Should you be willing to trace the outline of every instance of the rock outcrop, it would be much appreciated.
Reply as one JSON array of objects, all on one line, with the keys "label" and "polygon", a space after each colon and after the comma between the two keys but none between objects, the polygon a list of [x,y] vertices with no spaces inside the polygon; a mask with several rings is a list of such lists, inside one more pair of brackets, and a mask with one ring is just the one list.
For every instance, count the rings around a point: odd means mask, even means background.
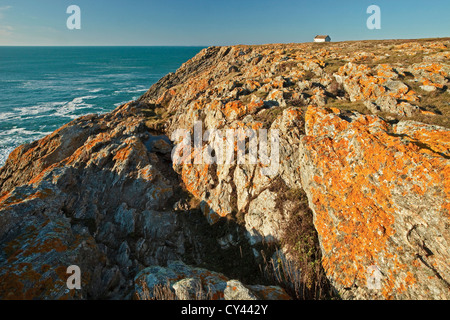
[{"label": "rock outcrop", "polygon": [[135,280],[136,286],[136,293],[139,298],[149,299],[156,298],[158,293],[157,288],[164,288],[170,291],[164,294],[169,295],[173,294],[175,299],[182,300],[217,300],[221,299],[228,300],[289,300],[290,298],[281,288],[274,286],[250,285],[246,286],[239,281],[229,279],[222,274],[201,268],[194,268],[185,264],[181,261],[169,261],[167,267],[153,266],[144,269],[137,275]]},{"label": "rock outcrop", "polygon": [[[449,39],[432,40],[218,47],[208,48],[151,87],[139,100],[128,103],[107,114],[85,116],[71,122],[47,137],[14,150],[0,172],[0,299],[131,299],[141,295],[146,287],[152,296],[155,286],[167,284],[171,296],[180,299],[208,298],[231,299],[286,299],[286,292],[277,286],[256,284],[263,279],[259,274],[268,244],[281,249],[287,259],[298,265],[300,278],[312,288],[309,265],[325,274],[334,296],[346,299],[448,299],[450,295],[450,220],[450,170]],[[68,290],[66,283],[69,265],[78,265],[82,271],[82,290]],[[192,152],[181,152],[179,162],[173,160],[173,152],[180,144],[179,130],[185,130],[193,139],[185,144]],[[296,219],[311,219],[315,230],[291,230]],[[377,281],[375,288],[368,282]]]},{"label": "rock outcrop", "polygon": [[[134,276],[144,267],[154,265],[163,265],[170,260],[185,259],[199,263],[214,258],[214,251],[220,251],[219,234],[209,237],[200,230],[201,223],[188,211],[175,206],[182,193],[178,177],[171,167],[170,149],[160,148],[167,143],[166,137],[151,134],[145,126],[143,118],[138,116],[139,112],[130,102],[108,115],[83,117],[68,124],[56,132],[32,144],[21,146],[12,153],[1,172],[2,192],[0,203],[0,237],[1,241],[0,268],[0,297],[4,299],[24,299],[39,298],[54,299],[77,298],[108,298],[121,299],[134,297]],[[82,290],[67,290],[66,280],[70,277],[66,272],[70,265],[78,265],[82,272]],[[240,244],[239,233],[235,231],[234,248]],[[235,257],[223,258],[220,253],[215,259],[223,259],[222,264]]]}]

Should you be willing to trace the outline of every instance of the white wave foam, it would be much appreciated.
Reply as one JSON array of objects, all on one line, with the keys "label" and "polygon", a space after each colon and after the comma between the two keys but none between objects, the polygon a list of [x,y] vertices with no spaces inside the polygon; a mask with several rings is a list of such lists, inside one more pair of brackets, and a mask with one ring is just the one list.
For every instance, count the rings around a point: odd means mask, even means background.
[{"label": "white wave foam", "polygon": [[28,80],[12,79],[0,79],[0,82],[12,83],[19,82],[19,83],[21,82],[25,82]]},{"label": "white wave foam", "polygon": [[0,120],[8,120],[15,117],[16,115],[14,113],[10,112],[3,112],[5,113],[0,113]]},{"label": "white wave foam", "polygon": [[[75,118],[79,116],[72,113],[78,110],[83,109],[90,108],[94,106],[93,104],[86,103],[85,100],[95,99],[99,96],[91,95],[74,98],[72,101],[64,101],[43,103],[38,105],[26,107],[22,107],[14,108],[14,112],[6,112],[0,114],[0,120],[13,120],[21,118],[28,116],[32,116],[33,118],[37,118],[49,116],[59,116],[64,117]],[[46,115],[44,113],[52,113]]]},{"label": "white wave foam", "polygon": [[[59,117],[74,119],[82,115],[83,112],[78,111],[95,107],[90,101],[98,98],[102,95],[96,95],[94,94],[104,89],[98,88],[89,91],[90,95],[86,95],[74,98],[70,101],[60,101],[41,103],[33,106],[23,107],[16,107],[9,111],[0,113],[0,120],[17,121],[17,123],[24,121],[24,120],[31,121],[36,124],[36,120],[40,118]],[[30,142],[41,138],[51,133],[19,127],[6,130],[0,132],[0,166],[3,166],[9,155],[15,148],[22,144]],[[136,86],[128,89],[120,90],[124,93],[136,93],[148,90],[145,86]],[[116,107],[129,101],[128,100],[114,105]],[[95,111],[99,114],[100,110]],[[97,107],[96,109],[101,109],[101,107]],[[31,82],[29,85],[35,84]]]},{"label": "white wave foam", "polygon": [[99,96],[95,96],[91,95],[90,96],[86,96],[74,98],[72,101],[68,102],[57,109],[57,111],[53,114],[56,116],[65,117],[69,118],[74,119],[80,116],[79,114],[75,114],[73,113],[79,110],[95,107],[94,106],[93,104],[86,103],[85,100],[94,99],[98,97]]},{"label": "white wave foam", "polygon": [[11,152],[20,145],[42,138],[52,132],[32,131],[25,128],[12,128],[12,129],[0,132],[0,167],[3,166]]},{"label": "white wave foam", "polygon": [[129,102],[131,100],[125,100],[127,101],[123,101],[119,103],[115,103],[114,105],[116,109],[118,107]]},{"label": "white wave foam", "polygon": [[2,167],[6,161],[9,155],[15,148],[16,147],[8,147],[6,148],[1,148],[0,151],[0,167]]},{"label": "white wave foam", "polygon": [[13,115],[17,116],[21,116],[36,115],[55,110],[61,105],[62,105],[68,102],[46,102],[48,103],[43,103],[38,105],[27,107],[22,107],[12,109],[17,112],[13,113]]},{"label": "white wave foam", "polygon": [[135,86],[137,87],[123,89],[117,90],[114,91],[113,94],[116,95],[124,93],[139,93],[144,92],[148,90],[149,89],[145,86],[139,85],[141,86]]},{"label": "white wave foam", "polygon": [[0,133],[0,137],[2,137],[2,141],[0,142],[0,146],[6,143],[3,142],[17,141],[15,139],[24,135],[33,136],[38,136],[47,135],[51,133],[51,132],[32,131],[25,128],[11,128],[13,129],[6,130]]},{"label": "white wave foam", "polygon": [[57,80],[30,80],[23,82],[23,83],[21,87],[30,90],[35,90],[39,89],[40,90],[47,89],[51,89],[55,88],[62,87],[61,82]]}]

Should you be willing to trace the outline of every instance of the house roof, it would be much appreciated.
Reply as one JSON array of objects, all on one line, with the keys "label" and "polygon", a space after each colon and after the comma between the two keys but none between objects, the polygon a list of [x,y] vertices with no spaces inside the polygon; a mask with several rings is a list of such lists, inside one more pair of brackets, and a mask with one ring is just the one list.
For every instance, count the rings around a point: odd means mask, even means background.
[{"label": "house roof", "polygon": [[318,35],[314,38],[317,39],[325,39],[330,36],[327,35]]}]

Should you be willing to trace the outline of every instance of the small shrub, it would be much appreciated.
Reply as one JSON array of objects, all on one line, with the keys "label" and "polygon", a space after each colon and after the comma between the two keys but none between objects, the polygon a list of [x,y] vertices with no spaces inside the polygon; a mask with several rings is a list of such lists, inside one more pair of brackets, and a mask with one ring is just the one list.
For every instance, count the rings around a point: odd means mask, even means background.
[{"label": "small shrub", "polygon": [[262,269],[263,273],[267,279],[271,279],[276,285],[281,285],[292,298],[300,300],[315,300],[330,299],[335,297],[321,264],[321,251],[317,233],[313,223],[313,218],[312,211],[309,209],[307,197],[302,188],[290,189],[283,192],[285,200],[295,201],[296,205],[295,212],[290,218],[285,225],[281,241],[281,245],[285,251],[285,255],[277,254],[278,258],[277,261],[269,260],[263,255],[264,261]]}]

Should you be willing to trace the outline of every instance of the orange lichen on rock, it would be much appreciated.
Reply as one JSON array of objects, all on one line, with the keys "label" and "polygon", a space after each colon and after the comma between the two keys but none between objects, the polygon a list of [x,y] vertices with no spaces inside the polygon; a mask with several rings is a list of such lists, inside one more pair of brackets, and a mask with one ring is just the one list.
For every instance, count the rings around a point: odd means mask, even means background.
[{"label": "orange lichen on rock", "polygon": [[45,189],[43,190],[34,191],[34,192],[30,194],[18,192],[12,192],[8,193],[3,197],[0,200],[0,209],[22,203],[26,201],[32,200],[35,199],[40,199],[44,200],[53,194],[53,191],[50,189]]},{"label": "orange lichen on rock", "polygon": [[102,132],[85,142],[85,144],[76,149],[71,155],[64,159],[59,163],[53,165],[53,169],[58,166],[69,165],[73,165],[78,162],[88,160],[91,150],[101,145],[106,143],[111,140],[110,134]]},{"label": "orange lichen on rock", "polygon": [[447,132],[437,131],[428,131],[422,130],[414,132],[413,137],[419,141],[426,143],[426,145],[434,151],[440,153],[450,156],[450,132],[446,131]]},{"label": "orange lichen on rock", "polygon": [[37,175],[28,182],[29,185],[37,184],[37,183],[41,182],[43,178],[44,178],[46,174],[50,172],[55,168],[59,165],[58,164],[54,164],[50,166],[43,170]]},{"label": "orange lichen on rock", "polygon": [[[430,194],[436,197],[436,189],[441,189],[439,198],[444,200],[436,209],[445,219],[444,213],[448,214],[450,175],[448,160],[435,154],[430,154],[411,140],[406,140],[391,134],[388,125],[375,116],[355,116],[350,122],[343,119],[330,110],[321,108],[309,107],[305,118],[307,131],[307,136],[303,139],[304,153],[304,161],[314,167],[315,175],[307,178],[302,174],[308,187],[315,214],[315,223],[324,251],[323,265],[327,273],[343,287],[351,287],[354,282],[364,283],[365,279],[364,269],[384,259],[388,259],[392,278],[385,281],[385,298],[394,295],[396,290],[403,291],[402,283],[406,280],[411,284],[416,283],[415,275],[411,273],[405,261],[413,260],[413,256],[400,257],[390,251],[390,243],[396,234],[398,226],[396,220],[398,210],[405,210],[394,200],[396,189],[410,190],[411,196],[426,198]],[[404,178],[411,175],[415,178],[410,182]],[[443,140],[448,140],[447,134],[442,136]],[[420,138],[418,133],[415,138]]]},{"label": "orange lichen on rock", "polygon": [[251,102],[247,105],[247,112],[252,113],[258,109],[264,106],[264,101],[261,99],[256,99],[256,100],[249,101]]},{"label": "orange lichen on rock", "polygon": [[424,79],[422,82],[423,85],[426,86],[433,86],[439,89],[443,89],[444,87],[444,85],[443,84],[435,83],[428,79]]},{"label": "orange lichen on rock", "polygon": [[238,100],[239,101],[232,101],[228,103],[225,105],[223,110],[224,114],[227,118],[231,118],[233,115],[235,119],[241,115],[246,113],[246,110],[243,103],[242,102]]},{"label": "orange lichen on rock", "polygon": [[387,64],[381,64],[377,66],[377,76],[381,78],[392,78],[397,76],[397,74],[391,66]]},{"label": "orange lichen on rock", "polygon": [[[60,290],[64,288],[65,282],[60,281],[56,281],[49,277],[42,279],[40,274],[31,268],[27,268],[19,275],[18,273],[8,272],[0,276],[0,295],[6,300],[30,300],[35,299],[41,295],[46,294],[50,295],[57,288]],[[35,284],[27,289],[24,284],[27,282]]]},{"label": "orange lichen on rock", "polygon": [[[63,255],[71,249],[64,242],[59,236],[63,236],[66,230],[59,224],[48,220],[36,227],[32,225],[27,228],[24,233],[17,238],[5,244],[2,248],[3,252],[6,256],[9,266],[7,272],[0,273],[0,297],[7,300],[14,299],[25,300],[56,297],[59,299],[66,299],[74,296],[74,292],[69,292],[63,293],[66,287],[67,273],[66,275],[67,266],[62,266],[56,267],[52,258],[55,254],[59,254]],[[36,264],[36,259],[44,258],[48,259],[48,263]],[[58,270],[62,268],[64,272],[63,276],[58,276]],[[75,241],[74,247],[78,246],[79,242]]]},{"label": "orange lichen on rock", "polygon": [[231,101],[221,106],[223,113],[227,119],[234,120],[239,118],[244,115],[254,112],[260,108],[264,105],[264,101],[261,99],[252,99],[249,103],[245,104],[239,100]]},{"label": "orange lichen on rock", "polygon": [[260,87],[261,87],[261,85],[258,81],[250,80],[246,80],[246,85],[251,91],[255,91],[256,90]]},{"label": "orange lichen on rock", "polygon": [[414,70],[419,71],[419,70],[423,70],[433,74],[439,74],[445,77],[449,75],[444,71],[442,70],[443,68],[443,66],[439,64],[433,63],[425,65],[415,67]]},{"label": "orange lichen on rock", "polygon": [[354,101],[359,100],[376,100],[379,96],[383,95],[386,91],[385,87],[382,85],[388,80],[383,77],[374,76],[370,73],[372,72],[371,68],[363,64],[359,65],[354,65],[350,63],[339,68],[338,74],[345,76],[345,82],[347,86],[350,91],[352,100]]},{"label": "orange lichen on rock", "polygon": [[0,207],[2,203],[10,196],[11,192],[3,192],[0,197]]},{"label": "orange lichen on rock", "polygon": [[182,170],[181,177],[186,187],[194,196],[198,198],[202,198],[202,191],[204,187],[208,182],[208,176],[209,164],[195,164],[195,160],[197,155],[203,154],[203,148],[198,151],[195,149],[189,157],[192,157],[192,164],[182,164]]},{"label": "orange lichen on rock", "polygon": [[130,145],[127,145],[127,146],[119,150],[115,155],[113,159],[117,161],[124,161],[129,158],[129,156],[133,149],[132,148]]},{"label": "orange lichen on rock", "polygon": [[170,89],[168,90],[167,90],[157,99],[156,104],[167,105],[175,94],[176,94],[176,91],[174,89]]}]

